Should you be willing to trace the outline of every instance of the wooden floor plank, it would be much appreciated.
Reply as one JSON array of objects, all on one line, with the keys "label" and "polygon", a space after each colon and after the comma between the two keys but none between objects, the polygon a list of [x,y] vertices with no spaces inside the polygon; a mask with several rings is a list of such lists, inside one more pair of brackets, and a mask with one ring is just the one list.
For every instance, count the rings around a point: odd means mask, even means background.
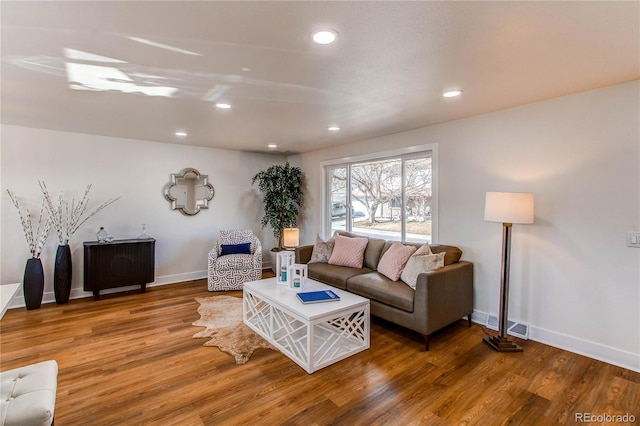
[{"label": "wooden floor plank", "polygon": [[618,415],[629,414],[640,420],[640,374],[535,342],[517,340],[525,349],[524,353],[498,354],[481,341],[485,333],[479,326],[467,327],[465,319],[432,336],[430,352],[424,352],[420,335],[374,317],[371,326],[371,348],[310,375],[279,352],[259,348],[246,365],[236,365],[234,359],[217,348],[202,346],[208,340],[191,338],[203,328],[191,326],[198,319],[196,298],[220,295],[242,296],[242,292],[208,293],[204,279],[137,291],[105,295],[98,302],[90,298],[70,301],[67,305],[44,304],[40,310],[10,309],[0,321],[0,362],[2,371],[47,359],[56,359],[60,367],[55,417],[57,425],[218,425],[222,424],[281,425],[318,425],[341,424],[355,425],[544,424],[574,424],[576,412]]}]

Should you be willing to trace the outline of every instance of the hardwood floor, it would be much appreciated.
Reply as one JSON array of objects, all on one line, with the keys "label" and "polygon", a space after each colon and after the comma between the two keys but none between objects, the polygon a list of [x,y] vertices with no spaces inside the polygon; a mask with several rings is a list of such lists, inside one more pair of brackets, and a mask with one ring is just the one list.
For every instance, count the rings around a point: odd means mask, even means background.
[{"label": "hardwood floor", "polygon": [[[518,341],[525,353],[497,353],[481,341],[485,332],[478,326],[467,327],[465,319],[432,337],[430,352],[424,352],[420,335],[377,319],[372,320],[371,349],[309,375],[282,354],[265,349],[257,350],[246,365],[236,365],[233,358],[213,347],[203,347],[204,339],[192,339],[192,335],[203,328],[190,325],[198,318],[196,297],[217,295],[206,291],[206,280],[148,288],[146,295],[138,292],[102,296],[97,302],[90,298],[72,301],[66,305],[45,304],[40,310],[10,309],[0,322],[0,359],[2,371],[43,360],[56,359],[59,365],[55,425],[235,425],[303,425],[526,424],[539,425],[576,423],[576,413],[634,416],[636,425],[640,420],[640,374],[531,341]],[[241,297],[241,292],[231,292],[235,297]]]}]

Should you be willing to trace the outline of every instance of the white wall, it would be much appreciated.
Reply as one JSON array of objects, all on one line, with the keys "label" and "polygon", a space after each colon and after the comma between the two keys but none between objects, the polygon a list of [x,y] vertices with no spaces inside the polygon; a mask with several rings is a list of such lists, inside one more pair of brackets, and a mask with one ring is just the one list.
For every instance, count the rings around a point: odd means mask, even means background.
[{"label": "white wall", "polygon": [[[29,254],[17,213],[6,192],[7,188],[16,193],[33,212],[39,209],[40,191],[37,180],[45,181],[50,193],[55,196],[62,190],[65,198],[81,198],[87,184],[93,185],[90,195],[90,207],[113,196],[122,198],[100,212],[83,225],[71,240],[73,267],[72,298],[92,294],[83,291],[83,241],[95,241],[97,231],[101,225],[118,239],[135,238],[141,233],[141,224],[145,223],[148,234],[156,239],[156,284],[174,282],[206,277],[207,254],[216,240],[221,229],[252,228],[263,243],[265,260],[269,261],[268,249],[276,244],[270,228],[261,229],[262,201],[256,185],[251,186],[251,179],[257,172],[274,164],[286,162],[284,157],[216,149],[122,139],[3,125],[1,129],[1,267],[1,283],[21,282],[25,264]],[[194,216],[187,216],[169,209],[170,203],[163,198],[163,187],[170,179],[170,174],[190,166],[208,175],[216,195],[207,209]],[[45,302],[53,300],[53,266],[58,240],[53,231],[41,256],[45,272]],[[21,303],[17,299],[12,305]]]},{"label": "white wall", "polygon": [[640,83],[637,81],[546,101],[292,157],[291,163],[303,168],[307,177],[305,220],[300,225],[302,242],[311,243],[321,227],[321,161],[400,147],[437,143],[439,152],[439,243],[461,246],[465,259],[475,263],[475,318],[481,321],[489,313],[498,314],[501,224],[483,221],[484,197],[487,191],[534,192],[536,205],[535,225],[514,225],[512,243],[510,317],[530,324],[530,338],[640,371],[640,249],[626,247],[626,231],[640,231]]},{"label": "white wall", "polygon": [[[301,166],[306,176],[305,209],[300,223],[302,243],[310,243],[321,228],[321,161],[401,147],[437,143],[439,151],[439,242],[460,246],[475,268],[475,318],[498,311],[501,225],[483,221],[484,194],[488,191],[529,191],[536,195],[536,224],[514,226],[512,245],[510,317],[530,324],[530,338],[640,371],[640,249],[625,247],[625,231],[640,231],[640,83],[636,81],[434,126],[291,157],[291,164]],[[280,157],[6,126],[1,127],[0,259],[2,284],[21,281],[28,252],[17,216],[6,194],[6,187],[35,204],[39,194],[37,179],[44,180],[52,191],[64,190],[66,195],[80,198],[86,184],[93,183],[92,200],[96,202],[116,195],[123,198],[87,222],[72,239],[74,266],[73,294],[82,293],[82,241],[95,239],[95,232],[102,224],[119,239],[138,236],[141,222],[147,224],[148,233],[158,239],[156,281],[162,283],[204,276],[207,253],[221,228],[253,228],[261,238],[265,249],[275,245],[270,229],[260,230],[261,205],[257,191],[249,182],[256,172],[285,159]],[[169,210],[161,191],[170,174],[191,166],[208,175],[217,192],[210,209],[191,218]],[[45,299],[53,300],[51,276],[57,241],[52,234],[42,257],[47,278]]]}]

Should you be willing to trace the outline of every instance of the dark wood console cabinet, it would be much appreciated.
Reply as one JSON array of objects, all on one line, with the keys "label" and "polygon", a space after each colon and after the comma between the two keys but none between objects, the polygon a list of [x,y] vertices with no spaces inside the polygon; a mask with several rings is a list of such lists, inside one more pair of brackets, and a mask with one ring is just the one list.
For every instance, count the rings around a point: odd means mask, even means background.
[{"label": "dark wood console cabinet", "polygon": [[142,294],[146,291],[146,284],[154,281],[155,255],[155,239],[141,239],[115,240],[111,242],[101,243],[96,241],[84,242],[84,290],[93,292],[95,300],[99,300],[99,290],[135,285],[140,285]]}]

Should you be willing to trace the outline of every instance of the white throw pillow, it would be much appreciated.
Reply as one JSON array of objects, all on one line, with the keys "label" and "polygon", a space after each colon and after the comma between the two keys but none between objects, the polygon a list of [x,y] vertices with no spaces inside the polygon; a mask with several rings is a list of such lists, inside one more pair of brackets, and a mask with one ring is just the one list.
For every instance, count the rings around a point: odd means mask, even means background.
[{"label": "white throw pillow", "polygon": [[401,275],[401,280],[415,290],[416,286],[416,282],[419,274],[425,272],[435,270],[444,267],[444,262],[445,252],[435,254],[425,254],[419,255],[415,254],[410,257]]},{"label": "white throw pillow", "polygon": [[433,254],[428,244],[424,244],[423,246],[419,247],[417,251],[413,254],[414,256],[425,255],[429,255]]}]

